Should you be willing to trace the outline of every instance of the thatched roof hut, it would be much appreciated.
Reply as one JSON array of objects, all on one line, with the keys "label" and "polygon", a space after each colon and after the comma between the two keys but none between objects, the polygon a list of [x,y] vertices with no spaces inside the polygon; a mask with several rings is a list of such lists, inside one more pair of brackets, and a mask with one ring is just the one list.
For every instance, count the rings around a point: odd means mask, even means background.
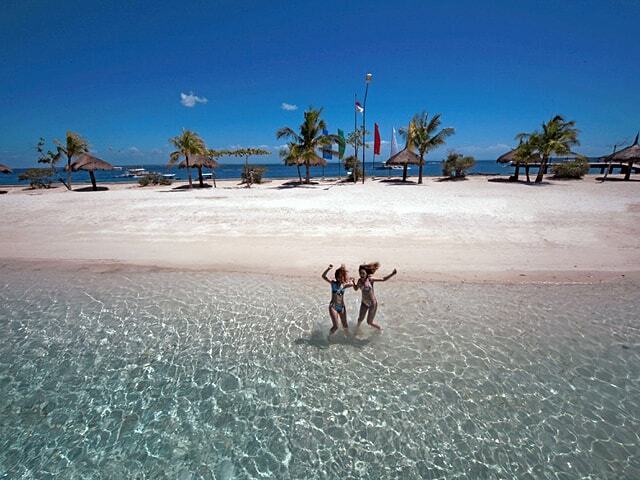
[{"label": "thatched roof hut", "polygon": [[640,162],[640,146],[638,143],[640,134],[636,135],[636,136],[633,144],[608,156],[607,158],[612,161],[625,162]]},{"label": "thatched roof hut", "polygon": [[388,159],[385,163],[387,165],[404,165],[413,164],[418,165],[420,164],[420,160],[419,156],[410,150],[406,148],[403,149]]},{"label": "thatched roof hut", "polygon": [[[217,168],[219,164],[216,160],[206,155],[195,155],[189,158],[189,166],[192,168],[204,167],[208,168],[213,169]],[[178,163],[178,168],[186,168],[186,159]]]},{"label": "thatched roof hut", "polygon": [[633,163],[640,162],[640,145],[638,144],[640,133],[640,131],[636,136],[633,144],[621,150],[614,153],[607,157],[607,161],[612,162],[619,162],[628,164],[626,173],[624,179],[629,180],[631,172],[633,165]]},{"label": "thatched roof hut", "polygon": [[78,171],[83,170],[89,172],[93,190],[97,190],[96,180],[94,172],[97,170],[111,170],[114,168],[111,164],[88,153],[80,155],[77,160],[70,164],[70,171]]},{"label": "thatched roof hut", "polygon": [[82,170],[92,172],[98,170],[111,170],[114,168],[111,164],[92,155],[88,153],[83,153],[85,154],[80,155],[77,160],[71,163],[70,167],[71,171],[78,171]]},{"label": "thatched roof hut", "polygon": [[2,164],[0,164],[0,173],[8,174],[13,172],[12,171],[9,167]]},{"label": "thatched roof hut", "polygon": [[504,154],[497,158],[497,163],[510,163],[514,161],[515,161],[515,154],[517,149],[512,149]]},{"label": "thatched roof hut", "polygon": [[421,162],[420,157],[409,149],[405,147],[405,148],[389,158],[385,163],[386,166],[393,165],[403,165],[403,182],[406,181],[407,175],[408,165],[411,164],[420,165]]}]

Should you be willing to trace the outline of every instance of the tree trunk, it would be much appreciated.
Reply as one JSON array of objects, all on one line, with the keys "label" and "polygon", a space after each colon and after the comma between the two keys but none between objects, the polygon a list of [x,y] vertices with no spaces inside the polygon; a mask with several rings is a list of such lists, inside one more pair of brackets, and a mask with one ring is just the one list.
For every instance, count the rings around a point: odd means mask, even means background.
[{"label": "tree trunk", "polygon": [[423,167],[424,161],[423,154],[421,154],[420,159],[419,171],[419,175],[418,184],[422,184],[423,182]]},{"label": "tree trunk", "polygon": [[251,187],[252,177],[250,174],[249,170],[248,161],[248,156],[246,156],[245,159],[245,179],[246,187],[249,188]]},{"label": "tree trunk", "polygon": [[202,171],[202,166],[198,166],[198,175],[200,188],[202,188],[204,187]]},{"label": "tree trunk", "polygon": [[301,174],[300,167],[299,163],[296,164],[297,168],[297,172],[299,177],[299,183],[302,184],[302,179]]},{"label": "tree trunk", "polygon": [[72,190],[71,179],[71,166],[70,168],[71,162],[71,158],[72,157],[68,156],[67,173],[67,184],[66,186],[68,190]]},{"label": "tree trunk", "polygon": [[186,166],[188,174],[189,188],[193,188],[192,177],[190,167],[188,154],[185,154],[186,164]]},{"label": "tree trunk", "polygon": [[94,172],[90,170],[89,173],[92,185],[93,190],[96,191],[97,191],[96,179],[95,178]]},{"label": "tree trunk", "polygon": [[407,177],[407,173],[408,163],[405,163],[404,167],[403,168],[403,182],[406,182]]},{"label": "tree trunk", "polygon": [[530,183],[530,167],[531,166],[527,165],[525,167],[527,182],[528,183]]},{"label": "tree trunk", "polygon": [[627,168],[624,179],[626,182],[626,180],[630,180],[630,176],[632,171],[633,161],[631,161],[630,163],[629,161]]},{"label": "tree trunk", "polygon": [[513,180],[517,182],[519,178],[519,171],[520,165],[519,163],[515,165],[515,172],[513,178]]},{"label": "tree trunk", "polygon": [[309,161],[307,161],[305,162],[306,172],[306,178],[305,183],[309,184],[310,182],[310,168]]},{"label": "tree trunk", "polygon": [[548,157],[543,157],[539,166],[539,168],[535,181],[535,183],[541,183],[543,179],[545,173],[547,169]]}]

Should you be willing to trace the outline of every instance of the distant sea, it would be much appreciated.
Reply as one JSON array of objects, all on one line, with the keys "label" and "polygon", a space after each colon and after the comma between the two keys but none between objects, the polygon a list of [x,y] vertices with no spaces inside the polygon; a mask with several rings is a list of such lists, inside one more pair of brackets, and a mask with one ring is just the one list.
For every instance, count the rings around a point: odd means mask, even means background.
[{"label": "distant sea", "polygon": [[[162,164],[132,165],[119,165],[117,170],[96,172],[97,182],[124,182],[135,183],[139,180],[126,175],[128,169],[143,168],[148,172],[153,172],[163,174],[176,174],[174,180],[187,180],[187,174],[185,169],[169,168]],[[508,164],[500,164],[493,160],[478,160],[473,168],[468,173],[472,175],[510,175],[514,174],[514,168]],[[249,165],[264,167],[266,170],[263,176],[270,179],[284,179],[297,178],[297,168],[279,164],[256,164],[252,163]],[[332,162],[323,167],[317,167],[311,168],[311,176],[315,178],[346,176],[343,164]],[[244,164],[222,164],[215,171],[216,178],[221,180],[240,179]],[[372,166],[367,162],[366,172],[367,176],[384,177],[390,176],[395,177],[402,176],[402,170],[387,169],[377,162]],[[17,178],[27,168],[15,168],[12,174],[0,175],[0,185],[28,185],[27,181],[21,181]],[[429,176],[442,176],[442,162],[435,161],[426,164],[422,175]],[[88,172],[74,172],[72,178],[74,183],[90,183]],[[409,177],[416,177],[418,173],[418,167],[412,164],[408,171]],[[55,176],[56,180],[61,177],[66,179],[66,173],[61,166]],[[198,177],[195,168],[192,173],[194,179]],[[305,169],[301,166],[300,173],[304,177]],[[599,173],[599,169],[591,169],[591,173]],[[211,173],[210,169],[204,169],[202,173]],[[534,167],[531,174],[538,173]],[[524,168],[521,168],[521,174],[524,175]]]},{"label": "distant sea", "polygon": [[[169,168],[165,165],[155,164],[145,165],[120,165],[121,170],[105,171],[96,172],[97,182],[125,182],[136,183],[138,179],[124,176],[129,168],[143,168],[149,172],[155,172],[163,174],[170,173],[176,174],[175,180],[186,180],[187,176],[186,171],[175,168]],[[513,173],[513,166],[497,164],[495,160],[481,160],[470,170],[470,174],[499,175],[509,175]],[[252,164],[252,166],[260,166],[266,169],[264,177],[272,179],[288,179],[297,177],[297,169],[279,164]],[[342,164],[336,163],[330,163],[325,167],[311,168],[311,176],[316,178],[345,176],[345,170]],[[240,164],[222,164],[215,171],[216,179],[239,179],[244,166]],[[367,176],[373,175],[377,177],[396,176],[402,176],[402,170],[385,169],[380,163],[376,162],[373,169],[369,163],[366,170]],[[12,174],[0,175],[0,185],[28,185],[27,181],[20,181],[17,177],[27,168],[15,168]],[[427,176],[440,176],[442,172],[442,162],[429,162],[425,165],[423,174]],[[74,183],[88,183],[90,180],[87,172],[74,172],[72,178]],[[410,166],[408,172],[409,176],[418,176],[418,166]],[[61,177],[66,179],[66,172],[60,167],[55,178]],[[197,178],[197,170],[192,170],[193,177]],[[300,173],[304,176],[305,171],[303,166]],[[207,169],[203,169],[204,173],[211,172]]]}]

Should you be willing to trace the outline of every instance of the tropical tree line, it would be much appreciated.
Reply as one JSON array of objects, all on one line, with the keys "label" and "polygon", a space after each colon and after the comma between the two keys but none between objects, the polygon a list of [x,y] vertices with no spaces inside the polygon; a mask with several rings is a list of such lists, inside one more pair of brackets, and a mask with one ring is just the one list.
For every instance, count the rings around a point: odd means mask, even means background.
[{"label": "tropical tree line", "polygon": [[[322,118],[322,109],[310,108],[303,113],[303,121],[298,128],[284,127],[276,130],[276,139],[287,139],[287,145],[279,153],[285,165],[297,167],[299,183],[303,183],[301,167],[305,168],[304,183],[311,183],[311,167],[327,164],[318,153],[327,149],[333,154],[340,153],[346,171],[350,172],[351,180],[356,181],[362,174],[362,166],[357,157],[357,150],[369,148],[364,140],[367,133],[360,130],[353,131],[345,137],[327,133],[327,124]],[[553,166],[556,176],[578,178],[588,172],[589,164],[585,157],[572,153],[572,148],[580,144],[575,121],[567,121],[562,115],[557,115],[541,125],[540,129],[515,135],[519,145],[510,153],[506,161],[514,163],[515,171],[512,179],[518,181],[520,168],[524,167],[527,180],[530,184],[530,170],[532,166],[537,168],[535,183],[542,182],[552,157],[573,156],[575,161]],[[208,148],[202,138],[195,132],[183,129],[182,133],[169,139],[170,144],[176,149],[169,154],[168,167],[178,163],[181,168],[187,168],[188,187],[193,188],[192,168],[197,168],[199,186],[204,187],[203,167],[216,168],[220,157],[232,156],[244,159],[243,181],[248,187],[263,174],[258,167],[251,167],[248,160],[252,156],[268,155],[269,151],[259,148],[244,148],[232,150],[217,150]],[[403,165],[403,181],[407,181],[407,170],[410,163],[419,165],[418,184],[423,183],[423,169],[429,153],[445,145],[448,138],[456,132],[452,127],[442,127],[441,113],[432,114],[424,111],[414,115],[406,128],[402,128],[398,131],[405,141],[405,148],[386,163]],[[64,141],[54,140],[54,149],[46,149],[44,137],[37,144],[38,163],[47,164],[46,168],[28,170],[22,175],[33,182],[50,183],[56,172],[56,164],[66,158],[66,181],[61,178],[61,182],[71,191],[71,171],[79,168],[77,159],[89,155],[89,142],[77,133],[69,131]],[[475,162],[474,157],[464,156],[456,152],[450,152],[443,164],[443,176],[462,177]],[[93,168],[85,168],[89,173],[94,189],[96,185],[94,173],[97,158],[93,157]],[[353,147],[354,154],[343,158],[346,145]],[[625,179],[629,178],[634,159],[625,158],[629,165]],[[334,143],[338,145],[339,153],[332,150]],[[637,140],[632,147],[637,147]]]}]

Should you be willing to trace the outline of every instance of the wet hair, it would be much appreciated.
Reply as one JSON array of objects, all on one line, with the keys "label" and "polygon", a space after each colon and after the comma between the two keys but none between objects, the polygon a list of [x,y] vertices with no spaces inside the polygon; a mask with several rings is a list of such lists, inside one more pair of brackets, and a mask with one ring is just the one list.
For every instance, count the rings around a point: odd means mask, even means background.
[{"label": "wet hair", "polygon": [[346,283],[347,281],[347,270],[345,266],[341,265],[340,267],[335,270],[335,280],[342,283]]},{"label": "wet hair", "polygon": [[380,266],[380,262],[372,262],[374,263],[363,264],[359,266],[359,271],[365,271],[368,275],[372,275],[378,270]]}]

